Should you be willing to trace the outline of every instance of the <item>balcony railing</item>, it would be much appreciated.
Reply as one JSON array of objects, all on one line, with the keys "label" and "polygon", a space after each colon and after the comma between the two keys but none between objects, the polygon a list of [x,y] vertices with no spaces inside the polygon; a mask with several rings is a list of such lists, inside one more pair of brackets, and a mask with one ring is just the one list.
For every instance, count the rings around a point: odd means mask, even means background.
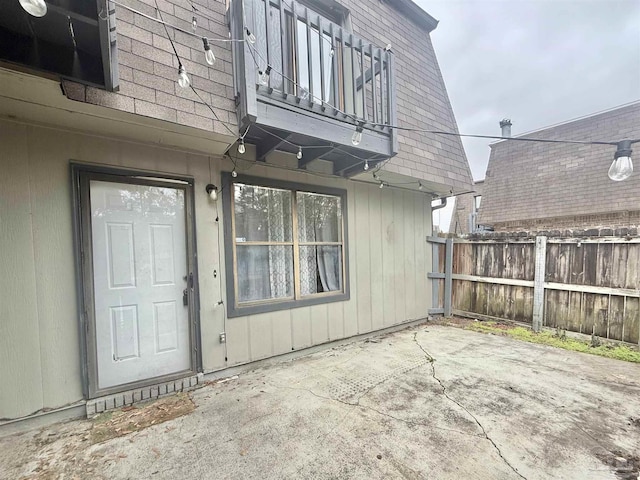
[{"label": "balcony railing", "polygon": [[392,156],[397,150],[393,130],[387,127],[396,123],[393,53],[388,49],[375,46],[302,4],[292,0],[234,0],[231,12],[232,30],[236,39],[247,39],[246,28],[257,38],[255,43],[246,42],[234,50],[234,63],[244,66],[236,77],[241,123],[249,125],[259,116],[258,103],[284,107],[294,111],[309,111],[351,126],[364,124],[365,132],[379,137],[369,150]]}]

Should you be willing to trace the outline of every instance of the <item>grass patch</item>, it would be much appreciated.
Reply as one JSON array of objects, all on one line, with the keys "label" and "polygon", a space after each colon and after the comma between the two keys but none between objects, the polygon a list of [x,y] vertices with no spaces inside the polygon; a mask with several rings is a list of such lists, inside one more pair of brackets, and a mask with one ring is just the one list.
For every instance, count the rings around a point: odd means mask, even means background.
[{"label": "grass patch", "polygon": [[501,323],[488,321],[489,322],[474,322],[467,325],[465,329],[472,330],[478,332],[494,334],[511,337],[523,341],[551,346],[568,350],[592,354],[629,362],[640,363],[640,352],[623,345],[615,344],[603,344],[595,346],[590,342],[568,337],[563,332],[555,333],[547,331],[537,333],[528,328]]}]

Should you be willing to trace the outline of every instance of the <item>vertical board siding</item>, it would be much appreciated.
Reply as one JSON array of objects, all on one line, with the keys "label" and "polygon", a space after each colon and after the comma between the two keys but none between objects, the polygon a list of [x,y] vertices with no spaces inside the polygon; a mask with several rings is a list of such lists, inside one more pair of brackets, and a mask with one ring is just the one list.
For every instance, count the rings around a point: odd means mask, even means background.
[{"label": "vertical board siding", "polygon": [[[640,290],[639,266],[640,258],[640,244],[620,239],[612,241],[579,241],[575,239],[571,242],[548,242],[545,266],[545,282],[570,285],[578,285],[635,290]],[[545,289],[544,306],[544,326],[562,329],[640,344],[640,322],[639,299],[621,294],[579,292]],[[519,280],[534,280],[535,241],[510,242],[506,240],[488,240],[476,242],[461,242],[454,245],[454,273],[486,277]],[[533,311],[533,288],[454,279],[453,303],[454,309],[522,322],[531,323]]]},{"label": "vertical board siding", "polygon": [[[163,173],[193,176],[200,294],[200,318],[203,366],[206,373],[401,323],[426,317],[431,302],[425,267],[431,264],[431,251],[425,237],[432,234],[427,196],[333,178],[257,165],[251,166],[251,175],[347,189],[347,218],[350,300],[230,319],[226,319],[226,276],[223,239],[224,221],[221,207],[204,194],[206,183],[220,184],[222,171],[230,171],[233,165],[227,160],[166,148],[1,121],[0,140],[3,144],[0,215],[0,266],[5,274],[0,282],[2,292],[0,334],[0,418],[17,418],[45,408],[54,408],[83,399],[74,259],[77,254],[73,248],[70,160]],[[219,333],[226,332],[226,345],[220,342]]]},{"label": "vertical board siding", "polygon": [[3,153],[0,159],[2,174],[0,178],[0,269],[0,290],[2,294],[0,305],[0,392],[0,418],[11,418],[32,413],[43,408],[42,363],[40,345],[40,336],[37,305],[37,290],[31,213],[32,209],[30,194],[28,142],[26,126],[4,123],[0,129],[0,142],[3,146]]}]

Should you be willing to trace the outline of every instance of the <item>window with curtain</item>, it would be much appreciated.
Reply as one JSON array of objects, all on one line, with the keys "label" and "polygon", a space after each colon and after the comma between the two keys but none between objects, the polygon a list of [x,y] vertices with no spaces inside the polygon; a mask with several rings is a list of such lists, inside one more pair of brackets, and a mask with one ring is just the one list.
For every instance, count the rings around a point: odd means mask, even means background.
[{"label": "window with curtain", "polygon": [[[343,212],[345,199],[345,192],[323,193],[323,189],[299,188],[292,184],[288,189],[265,181],[260,184],[243,181],[229,181],[228,208],[232,214],[231,236],[232,249],[234,309],[240,311],[245,307],[258,307],[262,305],[279,305],[283,308],[339,299],[345,299],[345,241]],[[270,307],[267,311],[278,309]]]}]

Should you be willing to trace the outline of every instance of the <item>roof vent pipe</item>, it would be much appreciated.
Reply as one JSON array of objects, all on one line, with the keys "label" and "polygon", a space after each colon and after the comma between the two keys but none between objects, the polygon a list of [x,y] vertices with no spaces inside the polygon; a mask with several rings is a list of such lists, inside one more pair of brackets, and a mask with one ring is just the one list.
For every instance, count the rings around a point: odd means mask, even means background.
[{"label": "roof vent pipe", "polygon": [[506,138],[510,138],[511,136],[511,129],[512,123],[510,119],[504,119],[500,121],[501,132],[501,136]]}]

